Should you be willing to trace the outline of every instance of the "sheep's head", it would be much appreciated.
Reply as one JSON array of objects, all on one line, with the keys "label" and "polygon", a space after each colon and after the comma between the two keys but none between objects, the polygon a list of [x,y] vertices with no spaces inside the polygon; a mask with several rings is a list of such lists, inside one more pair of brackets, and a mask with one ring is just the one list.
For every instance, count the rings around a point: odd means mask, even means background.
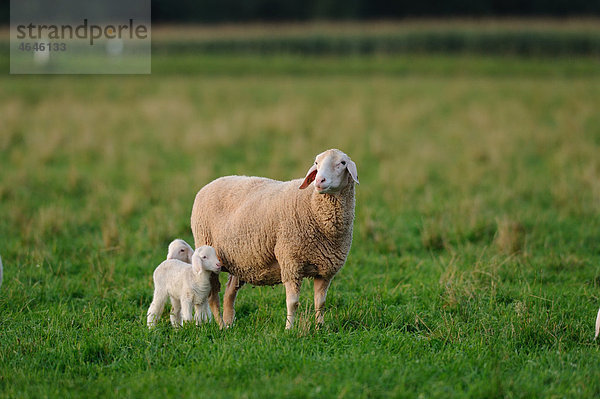
[{"label": "sheep's head", "polygon": [[192,264],[195,273],[200,273],[204,270],[217,273],[221,271],[221,264],[217,256],[216,252],[214,248],[210,246],[202,246],[197,248],[194,252],[192,259]]},{"label": "sheep's head", "polygon": [[190,245],[186,244],[188,243],[181,239],[176,239],[169,244],[168,250],[167,259],[177,259],[187,263],[191,263],[191,258],[194,252]]},{"label": "sheep's head", "polygon": [[304,180],[299,188],[303,189],[307,187],[314,181],[314,185],[317,192],[321,194],[332,193],[337,193],[347,186],[348,184],[359,183],[356,164],[351,160],[349,156],[337,149],[330,149],[316,156],[314,163],[308,171]]}]

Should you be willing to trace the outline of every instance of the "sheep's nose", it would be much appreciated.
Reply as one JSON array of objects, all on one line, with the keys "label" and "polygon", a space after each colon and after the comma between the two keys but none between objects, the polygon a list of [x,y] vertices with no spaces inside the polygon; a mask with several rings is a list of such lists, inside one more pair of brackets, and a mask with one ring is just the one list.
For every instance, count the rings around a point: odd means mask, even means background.
[{"label": "sheep's nose", "polygon": [[321,184],[325,182],[326,180],[326,178],[324,177],[320,177],[322,178],[317,179],[317,183]]}]

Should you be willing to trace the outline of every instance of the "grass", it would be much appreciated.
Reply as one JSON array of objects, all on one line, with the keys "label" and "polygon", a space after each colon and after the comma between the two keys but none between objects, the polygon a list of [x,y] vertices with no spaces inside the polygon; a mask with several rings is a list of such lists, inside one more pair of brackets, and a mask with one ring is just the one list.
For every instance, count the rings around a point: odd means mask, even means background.
[{"label": "grass", "polygon": [[[504,60],[515,66],[514,73],[497,74],[485,69],[486,59],[419,56],[420,65],[430,65],[424,73],[414,66],[406,74],[364,73],[295,74],[285,69],[274,75],[262,73],[191,73],[193,69],[157,71],[151,76],[0,76],[0,250],[6,271],[0,294],[0,397],[174,396],[179,397],[596,397],[600,394],[599,349],[592,339],[594,318],[600,302],[600,76],[562,72],[566,59],[543,65],[548,74],[522,73],[534,61]],[[348,260],[330,289],[324,329],[314,329],[310,280],[302,287],[299,325],[291,332],[284,332],[285,305],[283,287],[244,287],[238,298],[236,327],[222,332],[214,325],[171,330],[166,317],[154,332],[143,324],[152,293],[151,270],[165,258],[167,245],[176,236],[192,241],[188,218],[196,190],[218,175],[245,174],[287,179],[302,177],[315,154],[330,146],[345,150],[357,162],[360,176],[353,246]],[[440,62],[468,64],[474,73],[434,66]],[[594,59],[572,60],[590,72],[598,66]],[[155,66],[179,61],[155,57]],[[378,62],[401,62],[392,57]]]},{"label": "grass", "polygon": [[249,54],[211,54],[200,57],[188,54],[179,54],[175,56],[154,56],[152,60],[152,71],[159,74],[229,76],[272,76],[277,75],[288,76],[292,74],[296,76],[347,76],[360,78],[366,75],[375,76],[389,76],[404,77],[413,75],[437,77],[444,76],[452,78],[459,77],[499,77],[510,78],[519,77],[542,78],[565,77],[576,78],[600,76],[600,63],[597,59],[585,57],[577,58],[543,58],[522,59],[513,57],[464,55],[454,56],[441,54],[436,55],[411,54],[396,56],[384,56],[364,55],[345,57],[324,56],[320,57],[305,57],[294,55],[269,55],[261,56]]},{"label": "grass", "polygon": [[[567,58],[536,58],[524,59],[512,57],[471,55],[454,56],[441,54],[435,55],[412,54],[391,56],[364,55],[345,57],[326,56],[308,57],[293,55],[213,54],[199,56],[190,54],[164,55],[153,55],[151,65],[152,73],[156,75],[240,77],[288,77],[292,75],[296,77],[313,77],[317,76],[362,78],[366,76],[379,76],[406,77],[415,75],[421,77],[474,78],[488,77],[506,78],[524,77],[537,79],[560,78],[594,78],[600,76],[600,62],[593,57]],[[10,69],[8,58],[0,59],[0,70],[9,73]]]}]

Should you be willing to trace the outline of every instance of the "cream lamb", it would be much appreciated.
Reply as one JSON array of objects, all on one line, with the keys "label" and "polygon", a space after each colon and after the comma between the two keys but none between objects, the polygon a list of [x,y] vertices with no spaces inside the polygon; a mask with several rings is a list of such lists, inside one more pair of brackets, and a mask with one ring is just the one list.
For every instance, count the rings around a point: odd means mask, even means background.
[{"label": "cream lamb", "polygon": [[[281,283],[285,284],[287,312],[286,328],[291,328],[298,305],[299,293],[303,277],[314,278],[314,298],[317,324],[323,323],[323,309],[328,288],[332,279],[344,264],[351,246],[355,204],[355,184],[358,180],[356,164],[341,150],[332,149],[317,155],[305,178],[284,182],[258,177],[236,176],[222,177],[204,186],[196,195],[191,217],[191,224],[196,246],[211,245],[216,247],[225,271],[230,273],[224,297],[223,322],[230,326],[234,319],[234,303],[237,292],[244,283],[256,285],[272,285]],[[218,277],[212,275],[209,302],[215,320],[220,321],[219,296],[220,285]]]},{"label": "cream lamb", "polygon": [[[147,324],[149,328],[155,326],[163,311],[166,300],[170,297],[172,308],[170,319],[173,326],[179,326],[194,319],[197,324],[210,320],[210,315],[207,299],[211,289],[210,276],[215,275],[220,271],[221,265],[214,249],[209,246],[201,246],[194,251],[191,265],[177,259],[168,259],[161,263],[154,272],[153,277],[155,289],[153,299],[147,314]],[[195,317],[191,316],[195,307]]]},{"label": "cream lamb", "polygon": [[169,244],[168,249],[167,259],[177,259],[184,262],[192,264],[192,256],[194,253],[194,251],[190,245],[185,241],[181,239],[175,239]]}]

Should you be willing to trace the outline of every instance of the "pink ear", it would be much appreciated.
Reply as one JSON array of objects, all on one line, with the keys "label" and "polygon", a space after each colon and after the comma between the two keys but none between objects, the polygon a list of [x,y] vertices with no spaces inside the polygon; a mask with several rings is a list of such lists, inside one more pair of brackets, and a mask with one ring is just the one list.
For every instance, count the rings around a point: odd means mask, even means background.
[{"label": "pink ear", "polygon": [[299,189],[303,189],[307,187],[314,181],[317,173],[317,165],[313,164],[311,168],[308,171],[306,176],[304,180],[300,186]]},{"label": "pink ear", "polygon": [[352,178],[355,182],[356,184],[360,184],[359,183],[356,164],[351,160],[349,158],[347,161],[347,169],[349,172]]}]

